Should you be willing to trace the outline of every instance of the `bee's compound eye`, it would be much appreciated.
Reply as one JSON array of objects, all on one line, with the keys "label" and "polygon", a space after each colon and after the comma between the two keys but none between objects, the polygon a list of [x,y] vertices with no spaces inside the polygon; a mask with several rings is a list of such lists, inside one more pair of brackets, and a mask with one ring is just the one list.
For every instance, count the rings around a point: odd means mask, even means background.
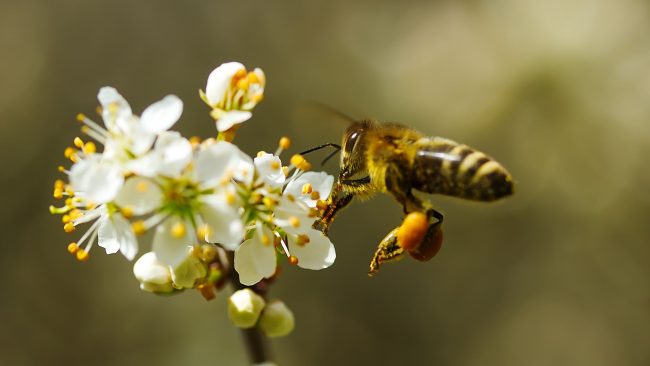
[{"label": "bee's compound eye", "polygon": [[350,134],[346,142],[345,147],[345,151],[350,154],[353,150],[356,144],[359,134],[358,130]]},{"label": "bee's compound eye", "polygon": [[441,223],[436,223],[430,227],[426,235],[419,246],[412,250],[408,251],[409,255],[415,259],[419,261],[427,261],[434,257],[439,251],[441,249],[443,238],[442,226]]}]

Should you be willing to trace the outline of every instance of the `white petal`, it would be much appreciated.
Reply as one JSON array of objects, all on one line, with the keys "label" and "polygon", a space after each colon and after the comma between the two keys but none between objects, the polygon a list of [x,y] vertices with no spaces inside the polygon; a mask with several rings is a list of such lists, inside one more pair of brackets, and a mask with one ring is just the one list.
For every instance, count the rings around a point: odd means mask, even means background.
[{"label": "white petal", "polygon": [[119,94],[115,88],[111,87],[102,87],[99,91],[97,97],[102,107],[102,115],[105,125],[109,130],[113,130],[120,121],[127,119],[132,115],[132,111],[127,101]]},{"label": "white petal", "polygon": [[151,212],[162,205],[163,197],[163,193],[156,183],[146,178],[137,176],[133,176],[127,180],[123,187],[115,198],[115,202],[122,207],[127,207],[131,209],[135,215],[143,215]]},{"label": "white petal", "polygon": [[238,124],[246,121],[252,117],[252,113],[247,111],[232,110],[232,111],[223,112],[220,116],[216,123],[217,130],[221,132],[225,131],[229,129],[236,124]]},{"label": "white petal", "polygon": [[179,132],[168,131],[160,134],[156,142],[155,149],[156,153],[160,156],[160,162],[159,173],[166,176],[173,177],[179,175],[192,159],[192,146],[190,142],[181,136]]},{"label": "white petal", "polygon": [[[159,260],[173,267],[177,266],[185,260],[188,254],[188,247],[196,243],[192,235],[194,232],[189,225],[182,220],[176,217],[172,217],[167,219],[161,224],[156,227],[156,231],[153,240],[152,248]],[[185,235],[178,237],[172,235],[172,228],[180,223],[185,226]]]},{"label": "white petal", "polygon": [[295,244],[294,238],[290,234],[289,238],[289,249],[290,253],[298,258],[298,266],[302,268],[316,270],[327,268],[334,263],[336,257],[335,248],[327,236],[323,235],[320,231],[314,229],[310,229],[305,232],[310,239],[309,243],[302,245]]},{"label": "white petal", "polygon": [[162,163],[162,157],[158,154],[153,151],[149,152],[133,160],[130,160],[126,165],[127,170],[141,176],[148,177],[152,177],[156,176],[161,169]]},{"label": "white petal", "polygon": [[310,229],[316,218],[314,217],[309,217],[309,210],[305,205],[297,203],[299,202],[288,199],[287,195],[283,195],[275,209],[275,213],[276,217],[275,222],[278,226],[282,227],[286,232],[293,234],[301,234]]},{"label": "white petal", "polygon": [[226,177],[231,176],[237,180],[249,184],[252,182],[254,168],[252,159],[233,144],[223,141],[218,141],[207,146],[199,152],[196,165],[197,177],[200,182],[205,186],[216,186]]},{"label": "white petal", "polygon": [[245,67],[241,63],[235,62],[229,62],[221,65],[212,71],[208,77],[205,94],[211,106],[215,106],[223,100],[227,90],[230,86],[233,76],[241,69],[245,70]]},{"label": "white petal", "polygon": [[218,243],[228,250],[235,250],[244,238],[244,226],[238,211],[238,206],[230,205],[223,195],[206,197],[200,210],[202,219],[204,224],[208,225],[205,240],[210,243]]},{"label": "white petal", "polygon": [[156,135],[146,130],[138,121],[136,117],[132,117],[130,122],[122,128],[124,135],[122,139],[126,140],[122,144],[124,148],[128,149],[132,153],[139,156],[150,150],[155,139]]},{"label": "white petal", "polygon": [[331,192],[332,186],[334,181],[334,177],[324,172],[305,172],[297,178],[288,183],[284,190],[284,194],[290,194],[304,202],[310,207],[316,207],[316,200],[312,199],[310,194],[302,194],[302,187],[306,184],[311,184],[313,192],[318,192],[319,198],[325,200]]},{"label": "white petal", "polygon": [[251,239],[245,241],[239,246],[235,252],[234,265],[242,284],[249,286],[258,282],[263,278],[271,277],[276,272],[276,254],[273,242],[273,237],[271,232],[265,229],[263,234],[268,236],[270,243],[264,244],[256,233]]},{"label": "white petal", "polygon": [[148,252],[141,256],[134,264],[133,273],[138,281],[146,283],[150,283],[159,285],[171,283],[171,274],[168,265],[159,261],[155,253],[153,252]]},{"label": "white petal", "polygon": [[282,170],[282,165],[281,160],[277,156],[270,154],[266,154],[256,157],[254,160],[255,167],[260,177],[268,184],[273,187],[280,187],[284,184],[285,178],[284,172]]},{"label": "white petal", "polygon": [[183,102],[176,95],[168,95],[161,100],[152,104],[144,110],[141,116],[140,122],[142,125],[149,133],[156,134],[167,130],[173,126],[177,122],[181,115],[183,110]]},{"label": "white petal", "polygon": [[119,214],[115,214],[110,217],[106,215],[101,218],[98,231],[98,246],[105,248],[107,254],[112,254],[120,250],[127,259],[132,260],[138,252],[138,244],[135,235],[132,230],[129,222]]},{"label": "white petal", "polygon": [[112,200],[117,194],[125,181],[120,168],[117,164],[105,161],[101,161],[96,154],[90,158],[81,160],[74,164],[71,169],[69,175],[71,184],[74,190],[79,196],[98,204],[104,203]]}]

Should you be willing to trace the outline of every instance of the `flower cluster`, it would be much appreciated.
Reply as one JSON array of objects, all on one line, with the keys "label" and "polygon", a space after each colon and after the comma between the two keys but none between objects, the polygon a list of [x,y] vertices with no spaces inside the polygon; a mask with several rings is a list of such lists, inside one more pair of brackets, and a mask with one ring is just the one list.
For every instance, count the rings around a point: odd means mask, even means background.
[{"label": "flower cluster", "polygon": [[[68,251],[82,261],[86,261],[95,243],[109,254],[120,252],[131,261],[139,252],[138,235],[153,232],[152,248],[135,262],[134,273],[143,290],[161,294],[175,293],[187,288],[197,288],[207,298],[212,298],[214,293],[235,270],[242,285],[252,286],[275,275],[280,258],[285,257],[288,262],[303,268],[316,270],[329,267],[335,260],[335,248],[325,235],[312,227],[322,205],[332,189],[333,177],[323,172],[310,172],[310,164],[300,155],[294,155],[285,166],[279,156],[290,147],[290,139],[283,137],[274,153],[259,152],[253,159],[232,143],[239,124],[251,118],[251,111],[264,95],[265,76],[260,68],[248,73],[242,64],[231,62],[217,67],[209,76],[205,92],[200,91],[201,97],[209,106],[217,127],[218,136],[201,141],[197,138],[187,139],[171,129],[181,116],[184,104],[177,96],[169,95],[147,107],[140,116],[134,114],[128,102],[112,87],[100,88],[98,95],[102,125],[80,113],[76,119],[83,124],[82,132],[92,140],[75,139],[73,146],[66,148],[64,154],[72,163],[71,168],[58,167],[68,178],[68,183],[58,179],[54,185],[54,198],[64,200],[60,207],[50,206],[50,212],[61,215],[65,232],[72,233],[85,226],[85,232],[68,245]],[[279,305],[267,305],[269,314],[277,314]]]}]

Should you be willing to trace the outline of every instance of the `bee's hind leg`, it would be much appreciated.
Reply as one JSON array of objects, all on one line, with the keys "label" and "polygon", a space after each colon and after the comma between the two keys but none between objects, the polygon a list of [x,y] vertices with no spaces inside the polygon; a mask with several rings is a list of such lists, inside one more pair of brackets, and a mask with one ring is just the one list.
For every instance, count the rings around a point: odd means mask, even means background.
[{"label": "bee's hind leg", "polygon": [[397,233],[399,226],[390,232],[380,243],[370,263],[370,267],[368,275],[371,276],[377,273],[381,264],[387,262],[394,261],[402,258],[406,252],[397,242]]}]

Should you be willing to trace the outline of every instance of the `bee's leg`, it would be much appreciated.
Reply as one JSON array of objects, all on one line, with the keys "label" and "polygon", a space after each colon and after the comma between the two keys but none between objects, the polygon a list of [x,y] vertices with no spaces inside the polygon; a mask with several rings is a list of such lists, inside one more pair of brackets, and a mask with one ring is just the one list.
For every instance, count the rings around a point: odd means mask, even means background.
[{"label": "bee's leg", "polygon": [[370,263],[370,268],[368,274],[370,276],[374,275],[379,270],[379,266],[383,263],[401,259],[405,252],[403,248],[397,244],[397,238],[396,234],[399,227],[392,230],[380,243]]},{"label": "bee's leg", "polygon": [[354,195],[343,188],[341,184],[337,183],[334,187],[328,199],[327,199],[325,207],[321,209],[320,218],[314,222],[313,227],[327,235],[329,227],[334,220],[336,215],[352,201]]}]

